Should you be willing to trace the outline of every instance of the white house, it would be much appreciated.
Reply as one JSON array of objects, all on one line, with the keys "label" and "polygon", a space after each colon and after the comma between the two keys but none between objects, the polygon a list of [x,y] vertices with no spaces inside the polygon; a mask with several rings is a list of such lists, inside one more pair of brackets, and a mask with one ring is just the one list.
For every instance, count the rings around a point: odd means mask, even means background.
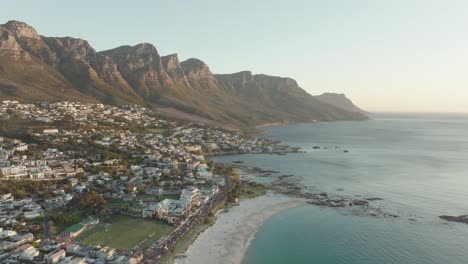
[{"label": "white house", "polygon": [[53,264],[57,263],[61,260],[66,257],[66,253],[63,249],[61,250],[50,253],[45,256],[45,260],[49,263]]},{"label": "white house", "polygon": [[43,134],[55,134],[59,132],[60,131],[56,128],[52,128],[48,129],[44,129],[43,131]]}]

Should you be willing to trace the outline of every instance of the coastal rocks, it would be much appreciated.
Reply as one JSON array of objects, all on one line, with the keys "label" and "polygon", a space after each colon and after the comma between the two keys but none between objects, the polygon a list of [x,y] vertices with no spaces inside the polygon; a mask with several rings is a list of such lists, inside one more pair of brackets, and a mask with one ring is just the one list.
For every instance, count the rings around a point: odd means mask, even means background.
[{"label": "coastal rocks", "polygon": [[[331,147],[333,148],[335,152],[350,153],[350,150],[346,149],[341,149],[341,147],[339,146],[333,146],[335,147]],[[312,146],[312,150],[327,150],[330,148],[326,146],[322,146],[322,147],[317,145],[313,145],[315,146]]]},{"label": "coastal rocks", "polygon": [[287,178],[294,177],[294,175],[282,175],[277,178],[280,180],[282,180]]},{"label": "coastal rocks", "polygon": [[297,185],[297,184],[285,181],[276,181],[272,183],[270,187],[277,192],[283,194],[300,198],[306,198],[301,194],[302,190],[302,187]]},{"label": "coastal rocks", "polygon": [[367,198],[364,200],[371,201],[380,201],[385,200],[383,198],[373,197],[369,198]]},{"label": "coastal rocks", "polygon": [[342,198],[338,198],[340,199],[332,199],[314,200],[306,202],[312,205],[324,207],[329,207],[333,208],[342,207],[346,207],[346,200]]},{"label": "coastal rocks", "polygon": [[345,212],[349,212],[354,215],[361,216],[366,216],[384,218],[397,218],[400,216],[396,213],[384,211],[377,202],[384,200],[378,197],[363,198],[361,195],[356,195],[352,196],[348,195],[340,195],[324,192],[314,192],[301,184],[301,180],[299,178],[288,175],[283,175],[270,184],[270,188],[279,193],[290,196],[305,199],[308,204],[315,206],[331,208],[343,208]]},{"label": "coastal rocks", "polygon": [[368,206],[369,202],[370,201],[362,200],[355,200],[351,202],[348,204],[351,206]]},{"label": "coastal rocks", "polygon": [[271,151],[272,154],[283,155],[290,153],[305,153],[303,150],[302,152],[300,147],[293,147],[285,145],[276,145],[274,150]]},{"label": "coastal rocks", "polygon": [[455,216],[451,216],[443,215],[442,216],[438,216],[442,219],[453,222],[465,223],[468,224],[468,215]]},{"label": "coastal rocks", "polygon": [[[398,214],[391,212],[385,211],[378,202],[384,199],[377,197],[364,197],[361,195],[354,195],[323,192],[316,192],[314,187],[302,185],[302,178],[294,175],[288,175],[284,174],[274,178],[275,180],[269,183],[268,187],[275,192],[281,194],[296,198],[305,199],[307,204],[321,207],[342,209],[343,214],[347,212],[357,216],[362,216],[384,218],[399,218]],[[250,168],[246,166],[236,166],[242,170],[242,175],[246,175],[258,177],[272,177],[272,173],[280,173],[277,171],[270,170],[257,167]],[[340,188],[335,190],[342,192],[345,189]]]},{"label": "coastal rocks", "polygon": [[280,173],[278,171],[270,170],[263,169],[258,167],[253,167],[255,168],[248,169],[248,172],[252,173],[259,177],[265,177],[272,176],[272,174]]}]

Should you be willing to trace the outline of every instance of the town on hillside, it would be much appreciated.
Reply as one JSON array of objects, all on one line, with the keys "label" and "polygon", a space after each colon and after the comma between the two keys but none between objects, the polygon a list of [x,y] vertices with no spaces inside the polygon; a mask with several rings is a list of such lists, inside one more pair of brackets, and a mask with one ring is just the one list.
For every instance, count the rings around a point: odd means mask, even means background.
[{"label": "town on hillside", "polygon": [[232,168],[212,162],[210,156],[224,154],[255,153],[277,153],[298,152],[297,148],[282,145],[269,139],[250,136],[240,132],[218,127],[168,119],[155,113],[150,109],[134,105],[116,106],[75,102],[44,102],[29,104],[12,101],[0,101],[0,263],[155,263],[169,253],[185,235],[197,225],[209,223],[215,209],[224,203],[238,201],[238,179],[233,176]]}]

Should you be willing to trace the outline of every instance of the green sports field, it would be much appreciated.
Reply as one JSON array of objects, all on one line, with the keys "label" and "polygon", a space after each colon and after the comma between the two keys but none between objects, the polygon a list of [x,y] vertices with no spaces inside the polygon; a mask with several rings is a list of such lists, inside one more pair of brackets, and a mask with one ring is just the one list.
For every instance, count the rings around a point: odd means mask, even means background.
[{"label": "green sports field", "polygon": [[150,246],[164,236],[166,236],[171,233],[174,227],[162,222],[154,220],[145,220],[126,216],[115,215],[111,216],[107,216],[101,219],[100,223],[86,230],[74,239],[76,240],[91,245],[106,245],[116,249],[129,250],[139,244],[139,249],[144,249]]}]

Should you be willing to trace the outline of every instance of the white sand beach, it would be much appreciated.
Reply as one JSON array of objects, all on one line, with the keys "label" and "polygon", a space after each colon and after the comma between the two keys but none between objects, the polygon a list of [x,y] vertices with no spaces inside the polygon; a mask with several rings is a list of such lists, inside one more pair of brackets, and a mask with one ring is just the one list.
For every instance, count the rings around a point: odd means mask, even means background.
[{"label": "white sand beach", "polygon": [[189,248],[186,254],[186,258],[180,259],[175,263],[205,264],[208,263],[215,263],[236,264],[241,263],[252,239],[258,228],[267,220],[274,215],[284,210],[305,204],[303,200],[296,199],[281,195],[271,194],[248,200],[241,201],[240,205],[230,208],[228,212],[219,214],[217,219],[214,225],[203,232]]}]

